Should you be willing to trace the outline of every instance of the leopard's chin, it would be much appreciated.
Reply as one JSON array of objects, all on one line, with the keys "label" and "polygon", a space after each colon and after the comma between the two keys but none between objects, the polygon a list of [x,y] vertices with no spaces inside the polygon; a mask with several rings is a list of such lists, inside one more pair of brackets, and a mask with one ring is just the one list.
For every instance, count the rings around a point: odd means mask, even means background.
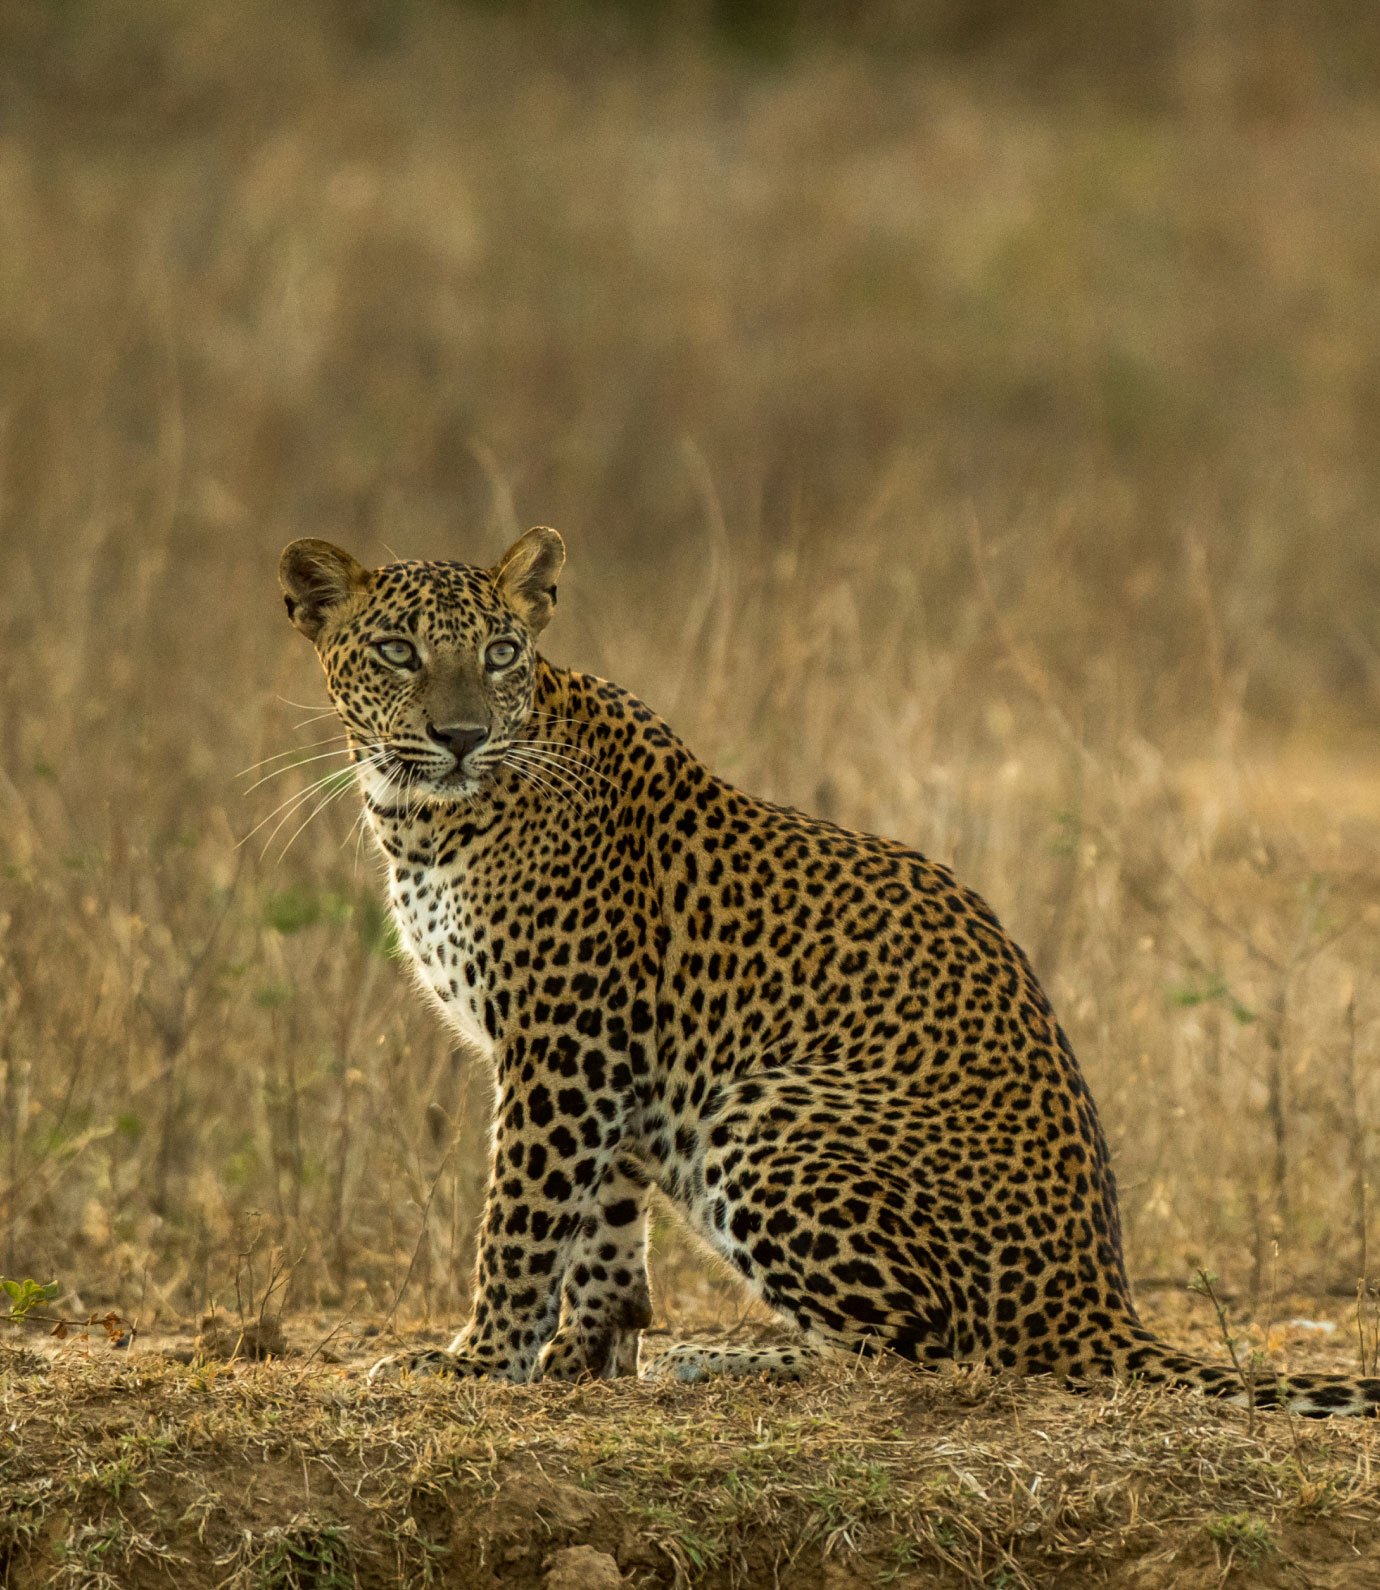
[{"label": "leopard's chin", "polygon": [[454,767],[444,772],[404,775],[400,785],[410,799],[419,799],[442,804],[464,804],[477,798],[491,781],[482,769],[464,769]]},{"label": "leopard's chin", "polygon": [[482,790],[484,781],[476,776],[457,772],[434,780],[426,790],[427,798],[435,801],[457,803],[474,799]]}]

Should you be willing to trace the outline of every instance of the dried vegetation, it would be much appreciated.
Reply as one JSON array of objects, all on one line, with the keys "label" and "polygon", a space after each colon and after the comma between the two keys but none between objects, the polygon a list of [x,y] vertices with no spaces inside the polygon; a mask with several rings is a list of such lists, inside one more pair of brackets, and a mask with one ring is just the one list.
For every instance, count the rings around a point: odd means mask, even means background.
[{"label": "dried vegetation", "polygon": [[18,1590],[40,1585],[263,1586],[513,1585],[554,1590],[610,1590],[616,1586],[950,1587],[1127,1586],[1151,1590],[1233,1583],[1363,1590],[1380,1572],[1379,1431],[1370,1423],[1305,1424],[1272,1415],[1255,1423],[1195,1399],[1121,1387],[1075,1399],[1054,1387],[963,1371],[923,1378],[899,1368],[838,1369],[805,1386],[451,1386],[430,1382],[383,1390],[364,1386],[352,1363],[174,1364],[152,1351],[51,1360],[12,1353],[0,1366],[0,1415],[21,1439],[0,1457],[0,1557]]}]

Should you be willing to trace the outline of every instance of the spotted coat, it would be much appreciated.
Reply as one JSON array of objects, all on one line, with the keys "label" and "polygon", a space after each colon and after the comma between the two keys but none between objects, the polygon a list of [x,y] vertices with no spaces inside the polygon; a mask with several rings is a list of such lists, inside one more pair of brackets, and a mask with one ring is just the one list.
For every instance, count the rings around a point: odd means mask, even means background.
[{"label": "spotted coat", "polygon": [[[650,1306],[645,1264],[647,1200],[654,1187],[799,1337],[799,1346],[734,1353],[679,1346],[650,1367],[691,1380],[712,1371],[800,1374],[821,1351],[890,1352],[922,1364],[958,1359],[1079,1380],[1119,1374],[1242,1397],[1238,1376],[1162,1345],[1138,1321],[1124,1270],[1115,1183],[1098,1115],[1076,1060],[1029,963],[986,904],[943,866],[898,843],[848,830],[741,792],[708,770],[655,713],[619,685],[545,663],[534,642],[553,611],[564,550],[554,531],[530,531],[492,571],[453,563],[396,563],[370,572],[326,542],[294,542],[281,573],[292,621],[314,640],[353,750],[369,823],[388,862],[392,909],[419,980],[459,1036],[488,1057],[497,1076],[493,1158],[479,1236],[472,1316],[448,1349],[389,1364],[510,1378],[634,1373]],[[1309,1377],[1256,1387],[1258,1406],[1285,1398],[1302,1412],[1376,1411],[1380,1382]]]}]

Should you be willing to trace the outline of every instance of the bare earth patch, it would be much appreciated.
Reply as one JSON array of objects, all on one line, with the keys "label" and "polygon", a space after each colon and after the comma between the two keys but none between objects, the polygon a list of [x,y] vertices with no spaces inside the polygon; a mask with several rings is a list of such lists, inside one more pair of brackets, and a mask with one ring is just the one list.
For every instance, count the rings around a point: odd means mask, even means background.
[{"label": "bare earth patch", "polygon": [[[926,1377],[892,1365],[841,1368],[801,1386],[604,1384],[524,1387],[426,1382],[370,1388],[359,1372],[368,1343],[356,1342],[346,1363],[322,1362],[302,1331],[298,1356],[261,1362],[179,1362],[164,1348],[0,1348],[0,1582],[19,1590],[51,1585],[142,1587],[455,1585],[611,1590],[616,1586],[757,1585],[848,1590],[861,1585],[1190,1587],[1222,1584],[1367,1588],[1380,1581],[1380,1429],[1371,1421],[1313,1423],[1223,1409],[1194,1398],[1118,1386],[1076,1398],[1047,1383],[1010,1381],[968,1369]],[[1333,1334],[1280,1326],[1271,1340],[1289,1362],[1348,1367],[1353,1352],[1342,1323]],[[1191,1313],[1160,1324],[1211,1352],[1206,1327]]]}]

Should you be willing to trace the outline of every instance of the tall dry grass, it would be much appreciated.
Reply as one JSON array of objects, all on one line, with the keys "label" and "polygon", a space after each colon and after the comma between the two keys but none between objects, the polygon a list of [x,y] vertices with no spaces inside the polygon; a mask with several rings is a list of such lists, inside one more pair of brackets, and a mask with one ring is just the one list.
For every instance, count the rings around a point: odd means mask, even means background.
[{"label": "tall dry grass", "polygon": [[1283,58],[1264,92],[1219,35],[1150,104],[1016,92],[1000,73],[932,55],[820,49],[781,67],[464,11],[412,7],[390,39],[366,47],[309,12],[147,3],[117,13],[17,5],[7,12],[0,145],[0,1274],[62,1278],[70,1300],[173,1316],[262,1284],[274,1249],[287,1257],[293,1301],[383,1311],[458,1313],[484,1156],[486,1086],[389,960],[374,860],[354,846],[348,796],[299,833],[251,829],[311,774],[294,766],[245,798],[245,767],[323,734],[315,663],[282,619],[272,571],[283,541],[324,534],[365,555],[492,557],[529,521],[560,525],[573,557],[552,654],[638,689],[723,773],[757,790],[954,860],[1031,952],[1083,1059],[1116,1149],[1134,1274],[1182,1277],[1199,1260],[1256,1290],[1293,1281],[1350,1288],[1373,1257],[1380,1036],[1380,618],[1380,297],[1380,107]]}]

